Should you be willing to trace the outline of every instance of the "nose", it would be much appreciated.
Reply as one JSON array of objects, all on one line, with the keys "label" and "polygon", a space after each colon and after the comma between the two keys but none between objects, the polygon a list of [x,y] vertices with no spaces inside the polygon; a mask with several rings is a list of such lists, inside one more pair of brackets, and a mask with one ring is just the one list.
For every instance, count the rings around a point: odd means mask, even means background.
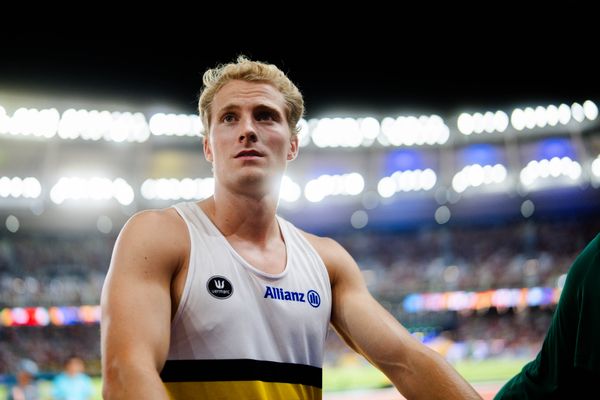
[{"label": "nose", "polygon": [[258,140],[258,138],[255,132],[251,131],[245,131],[245,133],[242,133],[239,137],[240,144],[246,141],[250,143],[256,143]]},{"label": "nose", "polygon": [[241,126],[242,131],[238,138],[240,143],[246,142],[251,143],[257,143],[258,139],[255,126],[253,122],[250,118],[247,118]]}]

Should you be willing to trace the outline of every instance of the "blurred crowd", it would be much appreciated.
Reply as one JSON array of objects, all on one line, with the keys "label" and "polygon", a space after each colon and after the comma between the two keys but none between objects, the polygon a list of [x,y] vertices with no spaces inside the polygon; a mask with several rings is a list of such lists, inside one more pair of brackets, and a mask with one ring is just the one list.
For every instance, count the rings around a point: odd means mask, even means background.
[{"label": "blurred crowd", "polygon": [[56,372],[60,371],[65,360],[72,354],[76,354],[86,361],[86,369],[92,374],[100,374],[100,340],[99,327],[96,323],[89,325],[77,325],[58,327],[51,326],[39,327],[0,328],[0,374],[11,374],[17,369],[20,361],[25,358],[29,358],[35,361],[42,372]]},{"label": "blurred crowd", "polygon": [[0,308],[20,306],[44,306],[98,304],[100,291],[108,268],[115,237],[98,234],[34,234],[0,234]]},{"label": "blurred crowd", "polygon": [[575,256],[600,230],[600,220],[591,218],[575,218],[539,222],[525,221],[504,225],[439,228],[432,230],[380,233],[358,232],[336,238],[353,254],[364,273],[372,293],[387,296],[397,296],[412,293],[460,290],[482,290],[502,288],[515,288],[541,286],[555,287],[560,276],[566,273]]}]

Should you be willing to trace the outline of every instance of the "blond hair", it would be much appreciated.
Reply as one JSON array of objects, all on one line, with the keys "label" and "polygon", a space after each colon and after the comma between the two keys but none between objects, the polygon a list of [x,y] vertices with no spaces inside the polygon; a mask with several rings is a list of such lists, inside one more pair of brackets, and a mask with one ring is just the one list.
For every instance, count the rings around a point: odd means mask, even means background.
[{"label": "blond hair", "polygon": [[301,93],[294,83],[276,65],[250,60],[242,55],[237,58],[236,62],[228,63],[206,71],[203,76],[203,86],[199,99],[198,106],[205,133],[208,135],[211,118],[211,106],[217,92],[225,85],[233,80],[241,80],[249,82],[263,82],[271,85],[283,94],[286,105],[286,116],[292,135],[296,135],[298,131],[297,124],[304,112],[304,101]]}]

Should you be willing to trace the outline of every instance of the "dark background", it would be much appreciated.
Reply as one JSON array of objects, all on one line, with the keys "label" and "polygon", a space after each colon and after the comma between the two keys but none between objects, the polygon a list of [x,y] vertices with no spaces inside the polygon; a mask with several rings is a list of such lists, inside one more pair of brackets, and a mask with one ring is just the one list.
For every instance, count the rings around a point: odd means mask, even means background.
[{"label": "dark background", "polygon": [[0,58],[0,87],[30,88],[34,90],[111,98],[119,97],[140,102],[162,100],[177,104],[183,111],[194,112],[202,74],[205,69],[234,59],[240,53],[255,59],[274,63],[287,72],[305,96],[308,117],[317,116],[340,109],[368,113],[408,111],[448,114],[463,110],[482,111],[522,106],[579,102],[600,97],[600,81],[591,56],[593,50],[577,40],[559,42],[550,37],[538,36],[530,37],[507,36],[486,41],[475,32],[461,36],[439,34],[429,39],[401,32],[378,35],[347,35],[332,28],[330,34],[311,38],[305,29],[304,37],[292,38],[284,31],[273,29],[269,34],[258,34],[250,28],[247,36],[242,33],[230,39],[219,33],[209,34],[199,25],[198,29],[177,29],[150,26],[142,30],[132,29],[129,33],[112,32],[108,23],[100,34],[68,29],[63,32],[41,31],[25,35],[15,30],[5,33]]}]

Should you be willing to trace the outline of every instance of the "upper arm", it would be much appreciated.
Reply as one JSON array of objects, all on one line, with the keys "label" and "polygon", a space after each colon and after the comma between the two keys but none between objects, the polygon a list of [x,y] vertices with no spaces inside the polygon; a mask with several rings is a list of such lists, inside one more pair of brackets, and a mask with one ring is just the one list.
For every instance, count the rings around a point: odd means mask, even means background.
[{"label": "upper arm", "polygon": [[396,367],[408,359],[412,350],[422,349],[421,344],[386,310],[370,294],[357,264],[349,253],[333,239],[312,237],[308,239],[316,247],[328,270],[332,287],[333,300],[331,322],[335,329],[353,349],[363,355],[384,372],[389,372],[390,368]]},{"label": "upper arm", "polygon": [[101,303],[102,314],[101,329],[103,364],[106,374],[116,363],[122,367],[133,364],[145,368],[154,368],[159,372],[167,356],[170,336],[171,306],[171,282],[181,263],[183,254],[180,222],[170,211],[146,211],[132,217],[124,227],[116,241],[109,270],[102,290]]}]

